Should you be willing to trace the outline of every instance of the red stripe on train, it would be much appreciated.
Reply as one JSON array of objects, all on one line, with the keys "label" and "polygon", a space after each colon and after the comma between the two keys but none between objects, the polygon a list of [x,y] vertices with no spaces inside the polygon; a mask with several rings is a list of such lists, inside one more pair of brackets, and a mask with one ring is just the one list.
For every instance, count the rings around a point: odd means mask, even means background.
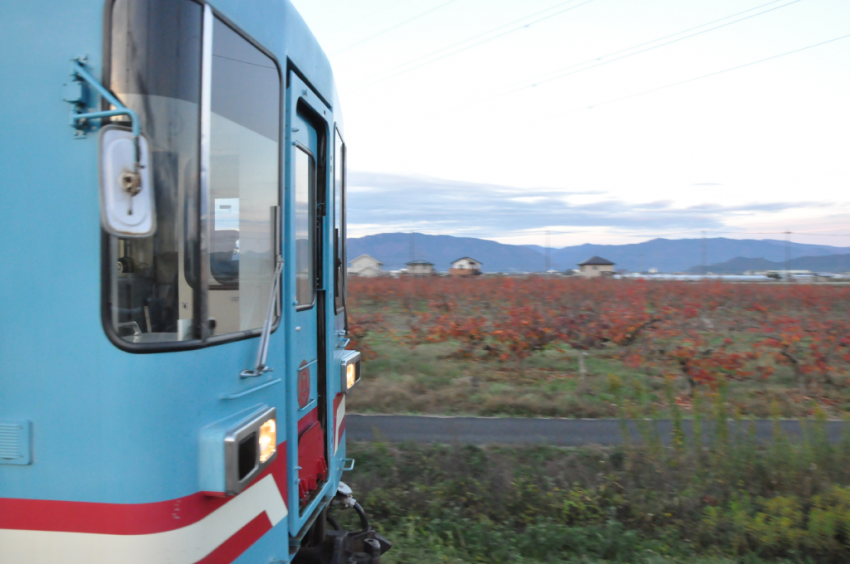
[{"label": "red stripe on train", "polygon": [[261,513],[248,524],[196,564],[230,564],[272,528],[271,522],[265,513]]},{"label": "red stripe on train", "polygon": [[[10,498],[0,498],[0,529],[10,529],[124,535],[137,535],[159,533],[178,529],[194,524],[235,498],[211,497],[200,492],[179,498],[160,502],[137,504],[119,504]],[[286,456],[286,444],[280,443],[275,461],[251,484],[250,488],[268,474],[272,474],[283,499],[287,503]]]}]

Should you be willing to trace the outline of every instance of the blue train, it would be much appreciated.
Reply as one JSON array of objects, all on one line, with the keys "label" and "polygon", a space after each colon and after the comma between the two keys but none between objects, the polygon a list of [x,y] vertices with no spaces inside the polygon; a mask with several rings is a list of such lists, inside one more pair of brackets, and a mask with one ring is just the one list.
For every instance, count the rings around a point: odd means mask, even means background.
[{"label": "blue train", "polygon": [[[5,2],[0,20],[2,149],[0,155],[2,305],[0,309],[0,561],[4,564],[203,564],[293,562],[377,562],[391,544],[375,532],[340,477],[355,464],[345,456],[345,399],[360,377],[360,354],[346,349],[345,252],[345,136],[330,64],[306,25],[287,0],[55,0],[39,2]],[[345,532],[332,512],[359,512],[361,529]]]}]

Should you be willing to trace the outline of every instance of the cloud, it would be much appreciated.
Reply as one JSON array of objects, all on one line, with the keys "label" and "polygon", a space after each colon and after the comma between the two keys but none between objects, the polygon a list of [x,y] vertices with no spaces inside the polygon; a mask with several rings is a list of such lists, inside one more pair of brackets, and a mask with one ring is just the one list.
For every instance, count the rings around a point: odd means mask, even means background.
[{"label": "cloud", "polygon": [[375,173],[351,172],[349,180],[349,197],[348,220],[355,231],[381,232],[415,230],[420,232],[462,234],[485,237],[504,236],[511,233],[562,226],[576,228],[609,228],[635,230],[683,229],[714,229],[725,227],[725,221],[731,214],[766,213],[782,211],[787,209],[823,205],[809,202],[777,202],[727,206],[712,203],[678,208],[669,200],[635,203],[609,199],[580,204],[570,203],[570,196],[594,195],[604,198],[604,192],[538,189],[525,189],[501,185],[445,180],[427,177]]}]

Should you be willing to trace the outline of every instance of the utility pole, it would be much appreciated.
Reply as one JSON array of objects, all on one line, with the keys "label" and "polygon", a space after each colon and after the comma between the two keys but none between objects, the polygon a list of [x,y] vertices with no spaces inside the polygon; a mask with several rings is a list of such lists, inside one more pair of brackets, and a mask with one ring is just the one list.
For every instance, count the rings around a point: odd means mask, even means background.
[{"label": "utility pole", "polygon": [[[416,277],[411,271],[415,266],[411,264],[408,264],[407,274],[410,280],[411,292],[412,299],[411,306],[411,315],[416,306],[417,288],[415,279]],[[410,237],[410,262],[412,263],[415,259],[415,232],[411,230]]]},{"label": "utility pole", "polygon": [[793,232],[787,231],[784,232],[785,238],[785,281],[788,282],[790,278],[789,268],[790,258],[789,236]]},{"label": "utility pole", "polygon": [[702,232],[702,273],[703,275],[707,274],[707,249],[706,232],[704,229]]},{"label": "utility pole", "polygon": [[545,272],[548,273],[551,267],[550,258],[550,232],[548,229],[546,232],[546,265]]}]

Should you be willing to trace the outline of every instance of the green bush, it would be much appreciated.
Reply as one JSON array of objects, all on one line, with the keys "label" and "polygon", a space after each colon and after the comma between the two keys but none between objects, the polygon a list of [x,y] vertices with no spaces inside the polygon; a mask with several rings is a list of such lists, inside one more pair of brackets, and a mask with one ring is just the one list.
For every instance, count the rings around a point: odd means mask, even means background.
[{"label": "green bush", "polygon": [[[375,522],[399,543],[389,562],[670,562],[704,557],[715,563],[729,557],[738,562],[850,562],[850,443],[828,444],[818,421],[808,423],[806,440],[794,442],[780,435],[771,444],[758,444],[749,432],[715,433],[707,444],[686,444],[681,433],[669,448],[654,434],[652,423],[645,424],[643,442],[623,447],[574,449],[533,446],[519,448],[430,445],[349,444],[349,453],[358,460],[357,471],[346,478]],[[715,423],[724,420],[721,405],[711,406]]]}]

